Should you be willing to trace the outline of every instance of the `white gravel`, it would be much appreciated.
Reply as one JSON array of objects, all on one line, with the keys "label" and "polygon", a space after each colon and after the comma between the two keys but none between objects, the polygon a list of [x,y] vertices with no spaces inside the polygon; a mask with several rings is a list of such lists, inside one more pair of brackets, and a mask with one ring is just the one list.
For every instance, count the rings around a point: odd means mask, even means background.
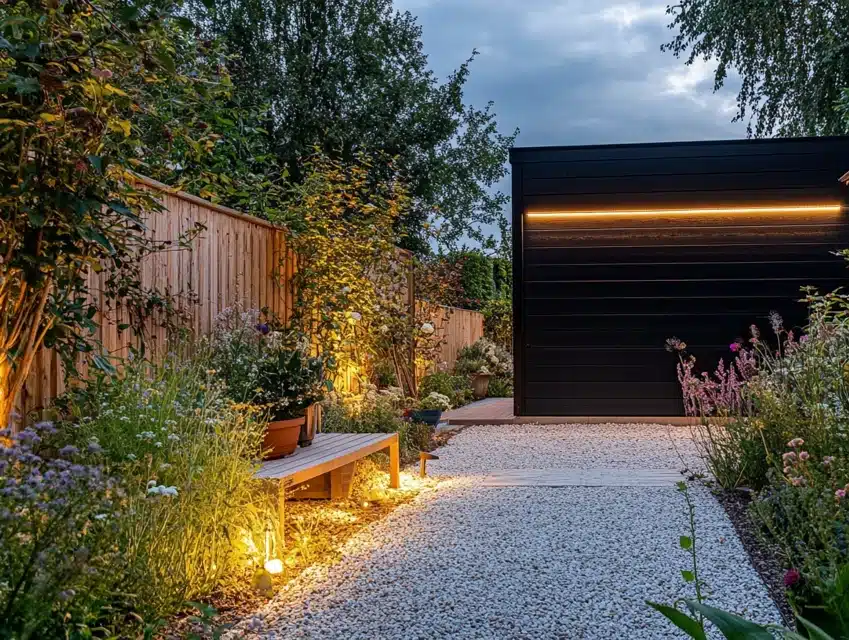
[{"label": "white gravel", "polygon": [[[688,565],[688,555],[678,548],[679,536],[688,534],[683,498],[673,487],[520,487],[492,488],[479,485],[489,472],[511,469],[640,469],[681,468],[680,455],[692,455],[687,428],[652,425],[506,425],[471,427],[458,434],[429,466],[435,473],[450,474],[437,490],[425,492],[349,542],[344,559],[332,568],[305,572],[291,587],[240,628],[236,637],[341,639],[682,638],[666,620],[645,605],[646,598],[666,603],[693,595],[679,574]],[[709,603],[738,611],[759,622],[780,622],[779,616],[718,503],[706,489],[695,487],[690,491],[696,504],[700,569],[712,592]]]}]

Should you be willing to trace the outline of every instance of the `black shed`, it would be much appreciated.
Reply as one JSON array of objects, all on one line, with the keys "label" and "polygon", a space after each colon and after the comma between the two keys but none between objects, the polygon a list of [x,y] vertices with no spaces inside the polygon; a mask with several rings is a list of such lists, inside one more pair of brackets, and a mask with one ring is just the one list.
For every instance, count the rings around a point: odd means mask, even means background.
[{"label": "black shed", "polygon": [[770,311],[781,313],[787,327],[805,323],[805,306],[798,301],[803,284],[830,291],[846,282],[844,261],[830,252],[849,246],[846,203],[849,189],[838,180],[849,167],[849,138],[834,137],[563,147],[514,148],[511,152],[513,208],[515,411],[516,416],[677,416],[684,411],[675,371],[675,358],[664,349],[666,339],[675,335],[686,342],[702,368],[713,368],[720,357],[728,358],[730,342],[748,338],[748,327],[755,322],[767,331]]}]

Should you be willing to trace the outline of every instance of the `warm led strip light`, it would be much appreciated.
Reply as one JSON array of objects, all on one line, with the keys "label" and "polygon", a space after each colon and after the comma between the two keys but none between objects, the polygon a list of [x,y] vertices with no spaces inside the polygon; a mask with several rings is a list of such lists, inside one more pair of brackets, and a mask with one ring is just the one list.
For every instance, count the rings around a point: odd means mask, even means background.
[{"label": "warm led strip light", "polygon": [[837,204],[823,204],[821,205],[782,206],[756,207],[697,208],[677,209],[623,210],[587,211],[537,212],[526,212],[527,219],[561,219],[573,217],[602,216],[636,216],[722,214],[781,214],[804,213],[840,213],[843,205]]}]

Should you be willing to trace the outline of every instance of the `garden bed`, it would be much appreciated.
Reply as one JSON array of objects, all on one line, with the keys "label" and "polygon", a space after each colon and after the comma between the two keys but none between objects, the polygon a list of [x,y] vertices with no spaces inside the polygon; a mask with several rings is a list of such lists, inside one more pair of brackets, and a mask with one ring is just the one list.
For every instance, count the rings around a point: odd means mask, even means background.
[{"label": "garden bed", "polygon": [[751,501],[749,494],[740,490],[720,490],[714,491],[714,495],[731,521],[752,565],[758,573],[775,605],[781,614],[784,624],[791,628],[795,628],[795,618],[786,594],[784,583],[785,570],[778,549],[767,541],[749,512]]}]

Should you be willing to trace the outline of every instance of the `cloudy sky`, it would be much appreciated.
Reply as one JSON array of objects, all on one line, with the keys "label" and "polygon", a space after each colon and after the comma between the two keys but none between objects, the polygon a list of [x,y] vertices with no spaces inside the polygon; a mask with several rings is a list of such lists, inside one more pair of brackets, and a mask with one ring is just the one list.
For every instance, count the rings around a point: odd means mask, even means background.
[{"label": "cloudy sky", "polygon": [[506,132],[518,126],[521,132],[516,145],[561,145],[730,138],[745,137],[745,125],[732,122],[735,90],[712,93],[712,69],[707,63],[688,67],[670,54],[660,52],[659,46],[670,39],[666,2],[653,0],[395,0],[396,7],[416,15],[424,31],[424,42],[433,70],[443,78],[460,64],[475,47],[481,53],[472,66],[466,94],[468,102],[480,106],[493,99],[501,129]]}]

